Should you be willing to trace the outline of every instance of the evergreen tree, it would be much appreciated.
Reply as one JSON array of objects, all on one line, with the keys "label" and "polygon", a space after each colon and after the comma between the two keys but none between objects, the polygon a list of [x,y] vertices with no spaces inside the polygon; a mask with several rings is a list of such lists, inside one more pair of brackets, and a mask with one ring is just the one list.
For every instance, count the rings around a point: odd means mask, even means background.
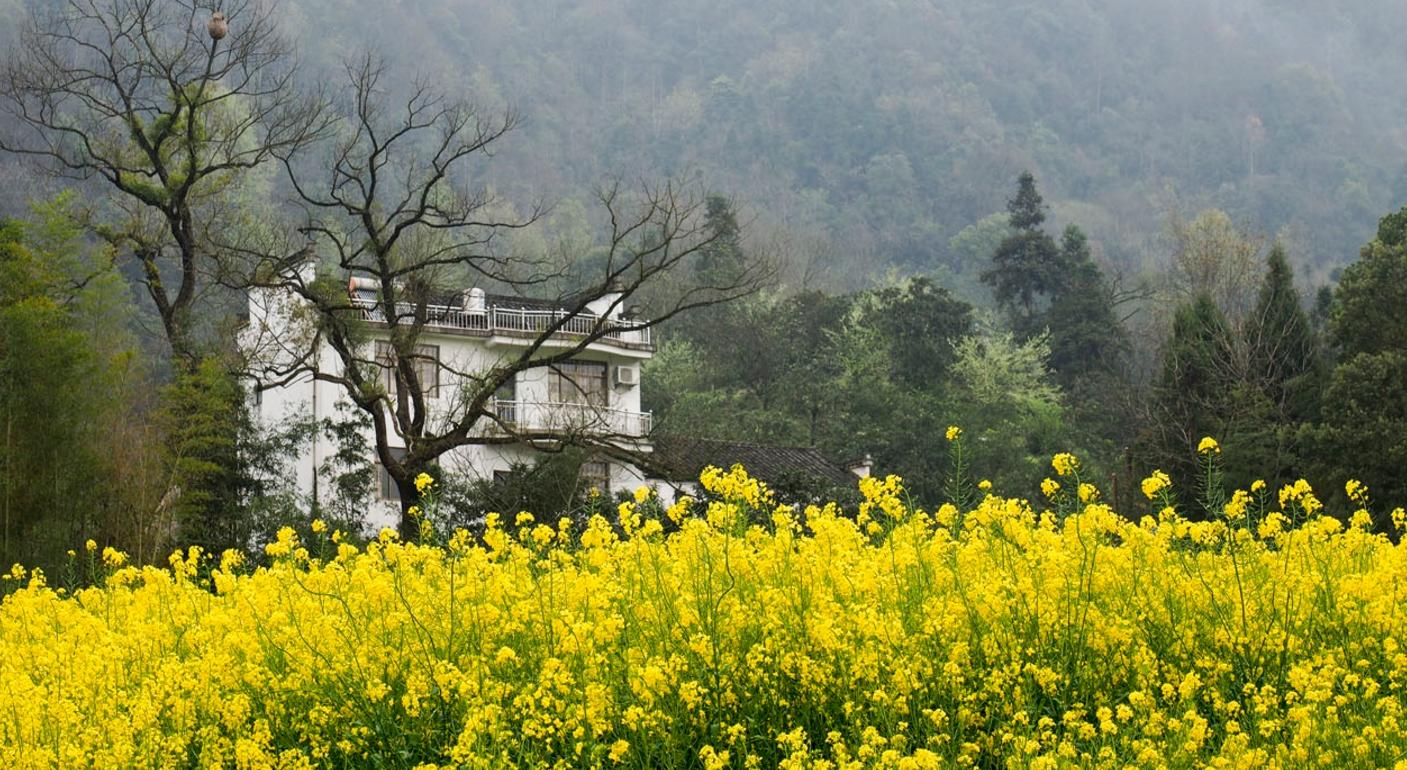
[{"label": "evergreen tree", "polygon": [[1111,290],[1102,272],[1091,256],[1086,236],[1077,226],[1071,225],[1063,232],[1061,254],[1064,271],[1046,318],[1051,335],[1051,367],[1066,388],[1091,378],[1115,376],[1121,372],[1121,358],[1127,347],[1126,334],[1115,315]]},{"label": "evergreen tree", "polygon": [[732,202],[720,194],[711,194],[705,199],[706,212],[703,224],[704,234],[711,241],[702,248],[694,267],[697,277],[711,279],[726,278],[734,275],[744,266],[744,253],[741,241],[741,232]]},{"label": "evergreen tree", "polygon": [[1243,365],[1235,382],[1227,384],[1231,394],[1220,436],[1227,452],[1223,467],[1229,483],[1243,487],[1260,478],[1277,487],[1301,475],[1300,427],[1314,414],[1323,377],[1316,339],[1300,300],[1283,248],[1277,244],[1268,254],[1267,269],[1256,302],[1242,330]]},{"label": "evergreen tree", "polygon": [[992,257],[994,265],[982,273],[982,280],[992,287],[995,299],[1008,315],[1013,330],[1025,339],[1038,334],[1043,327],[1045,306],[1061,281],[1064,266],[1061,253],[1054,240],[1040,228],[1045,218],[1043,200],[1036,189],[1033,174],[1025,171],[1019,178],[1018,192],[1008,203],[1010,222],[1014,232],[1003,240]]},{"label": "evergreen tree", "polygon": [[1180,483],[1191,483],[1196,477],[1196,446],[1202,435],[1222,436],[1233,379],[1230,375],[1232,335],[1224,316],[1210,296],[1201,293],[1193,301],[1178,308],[1175,314],[1171,336],[1164,355],[1163,370],[1153,396],[1153,412],[1148,435],[1141,444],[1142,464],[1168,471]]},{"label": "evergreen tree", "polygon": [[1407,207],[1382,218],[1376,238],[1362,248],[1359,260],[1345,269],[1334,296],[1329,325],[1337,363],[1329,376],[1317,422],[1304,432],[1311,445],[1315,476],[1331,483],[1338,490],[1351,477],[1367,483],[1377,499],[1390,507],[1407,504],[1407,477],[1401,470],[1407,466],[1407,316],[1401,311],[1407,301]]},{"label": "evergreen tree", "polygon": [[[1400,348],[1372,353],[1360,353],[1333,368],[1325,390],[1320,418],[1305,434],[1310,449],[1306,475],[1314,479],[1316,487],[1331,495],[1338,493],[1350,478],[1367,483],[1381,510],[1407,505],[1407,443],[1407,349]],[[1391,526],[1380,520],[1379,527]]]},{"label": "evergreen tree", "polygon": [[1402,349],[1407,343],[1407,314],[1401,311],[1407,304],[1407,207],[1381,219],[1376,238],[1362,248],[1358,261],[1344,269],[1339,284],[1330,325],[1335,351],[1340,361],[1346,361],[1358,354]]},{"label": "evergreen tree", "polygon": [[1286,418],[1293,419],[1307,416],[1307,393],[1318,370],[1317,343],[1307,315],[1302,307],[1291,269],[1286,259],[1283,248],[1277,244],[1269,253],[1267,271],[1260,289],[1257,302],[1244,330],[1250,376],[1271,401],[1284,409]]}]

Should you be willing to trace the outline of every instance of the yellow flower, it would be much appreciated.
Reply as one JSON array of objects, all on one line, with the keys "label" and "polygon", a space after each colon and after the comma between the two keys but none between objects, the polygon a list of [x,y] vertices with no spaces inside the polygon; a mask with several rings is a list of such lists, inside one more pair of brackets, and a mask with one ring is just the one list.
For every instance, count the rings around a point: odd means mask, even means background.
[{"label": "yellow flower", "polygon": [[947,441],[952,442],[958,440],[962,434],[962,429],[957,426],[949,426],[946,430],[945,435]]},{"label": "yellow flower", "polygon": [[414,480],[414,484],[418,492],[422,494],[434,483],[434,479],[427,473],[421,472]]},{"label": "yellow flower", "polygon": [[636,503],[643,504],[648,500],[651,494],[651,491],[649,487],[642,485],[635,489],[633,496]]},{"label": "yellow flower", "polygon": [[97,543],[92,539],[88,539],[85,543],[85,550],[89,552],[94,552],[97,548]]},{"label": "yellow flower", "polygon": [[1041,489],[1044,495],[1048,498],[1053,498],[1060,489],[1061,487],[1059,483],[1052,479],[1046,478],[1041,483]]},{"label": "yellow flower", "polygon": [[1253,481],[1250,487],[1250,492],[1255,493],[1260,491],[1266,488],[1266,483],[1263,479],[1258,479]]},{"label": "yellow flower", "polygon": [[110,567],[122,567],[128,560],[127,554],[110,546],[104,548],[102,552],[102,560],[104,564]]},{"label": "yellow flower", "polygon": [[612,762],[619,763],[623,761],[630,748],[629,742],[623,739],[614,742],[611,747],[609,752],[608,757]]},{"label": "yellow flower", "polygon": [[1087,483],[1080,483],[1078,489],[1078,495],[1081,502],[1088,503],[1094,501],[1098,496],[1098,490],[1093,484]]},{"label": "yellow flower", "polygon": [[1211,453],[1220,453],[1220,448],[1218,442],[1210,436],[1206,436],[1201,439],[1198,445],[1197,450],[1198,454],[1205,455]]},{"label": "yellow flower", "polygon": [[1160,470],[1156,470],[1141,482],[1141,488],[1143,493],[1149,500],[1153,500],[1159,493],[1171,486],[1171,481],[1168,475]]},{"label": "yellow flower", "polygon": [[314,533],[322,533],[326,531],[327,527],[326,523],[322,519],[318,518],[313,520],[311,523],[311,531]]},{"label": "yellow flower", "polygon": [[1058,476],[1066,476],[1075,471],[1078,467],[1078,460],[1072,453],[1058,453],[1052,459],[1052,465]]},{"label": "yellow flower", "polygon": [[1351,479],[1345,483],[1345,490],[1347,495],[1351,501],[1361,504],[1366,501],[1368,494],[1368,487],[1360,481]]},{"label": "yellow flower", "polygon": [[992,481],[984,479],[979,481],[977,485],[978,489],[982,491],[989,491],[992,487]]},{"label": "yellow flower", "polygon": [[1234,521],[1239,520],[1245,516],[1249,505],[1252,499],[1250,494],[1246,491],[1237,489],[1233,494],[1231,500],[1224,505],[1224,513],[1227,519]]}]

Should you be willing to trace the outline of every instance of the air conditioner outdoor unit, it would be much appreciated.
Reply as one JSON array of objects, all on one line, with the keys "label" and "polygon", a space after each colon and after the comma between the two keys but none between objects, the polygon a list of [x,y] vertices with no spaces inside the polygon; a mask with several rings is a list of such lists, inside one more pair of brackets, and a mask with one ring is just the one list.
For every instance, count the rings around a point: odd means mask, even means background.
[{"label": "air conditioner outdoor unit", "polygon": [[617,386],[625,387],[638,385],[639,381],[639,374],[636,368],[628,366],[616,366],[614,369],[614,381]]}]

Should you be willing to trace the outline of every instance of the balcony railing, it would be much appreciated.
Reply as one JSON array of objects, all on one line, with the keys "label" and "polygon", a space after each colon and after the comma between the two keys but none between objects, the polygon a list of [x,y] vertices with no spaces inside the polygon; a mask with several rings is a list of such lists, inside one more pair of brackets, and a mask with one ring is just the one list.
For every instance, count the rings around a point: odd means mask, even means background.
[{"label": "balcony railing", "polygon": [[534,402],[495,400],[494,407],[497,418],[517,432],[539,432],[583,433],[614,436],[645,437],[651,432],[653,414],[579,403],[555,402]]},{"label": "balcony railing", "polygon": [[[577,338],[599,333],[599,341],[646,348],[652,344],[651,327],[626,321],[607,319],[586,313],[572,314],[559,310],[539,310],[489,305],[479,311],[456,306],[427,305],[425,309],[427,326],[468,332],[534,338],[560,323],[554,334]],[[361,313],[364,320],[382,323],[386,321],[382,304],[372,299],[354,297],[351,302]],[[409,320],[415,316],[415,306],[408,303],[399,303],[396,308],[399,318]]]}]

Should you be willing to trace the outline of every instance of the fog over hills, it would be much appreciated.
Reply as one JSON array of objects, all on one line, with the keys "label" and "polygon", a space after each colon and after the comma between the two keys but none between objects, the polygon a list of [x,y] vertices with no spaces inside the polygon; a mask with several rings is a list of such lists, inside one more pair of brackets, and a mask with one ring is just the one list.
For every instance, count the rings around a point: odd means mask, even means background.
[{"label": "fog over hills", "polygon": [[[282,28],[298,44],[309,78],[336,78],[337,61],[370,45],[406,78],[418,71],[491,105],[512,104],[525,119],[486,172],[509,198],[557,200],[557,227],[607,174],[652,178],[688,170],[712,190],[736,196],[751,222],[750,234],[814,268],[792,271],[793,280],[829,282],[834,289],[866,285],[889,270],[945,275],[960,284],[978,269],[958,233],[1002,208],[1020,170],[1034,170],[1053,208],[1055,224],[1081,223],[1106,262],[1135,272],[1156,267],[1165,256],[1164,223],[1170,212],[1219,207],[1241,222],[1285,240],[1307,286],[1353,258],[1383,211],[1407,202],[1407,100],[1401,99],[1401,74],[1407,70],[1407,9],[1400,0],[1313,2],[1306,0],[1070,0],[716,1],[586,2],[282,0]],[[12,186],[5,208],[17,206]]]}]

